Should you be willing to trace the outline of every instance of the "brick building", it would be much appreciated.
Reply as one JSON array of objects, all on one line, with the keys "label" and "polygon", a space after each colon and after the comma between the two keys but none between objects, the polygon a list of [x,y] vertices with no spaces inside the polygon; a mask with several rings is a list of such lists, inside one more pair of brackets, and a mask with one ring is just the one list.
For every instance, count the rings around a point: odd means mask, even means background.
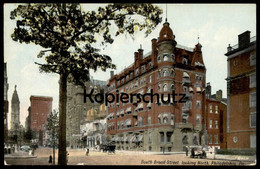
[{"label": "brick building", "polygon": [[53,98],[52,97],[42,96],[31,96],[30,99],[31,104],[29,110],[28,108],[30,120],[29,118],[30,126],[30,128],[31,130],[36,132],[36,139],[38,139],[38,142],[40,146],[41,144],[42,146],[44,125],[48,117],[52,110],[52,102]]},{"label": "brick building", "polygon": [[250,30],[238,35],[238,44],[234,46],[228,46],[226,55],[227,57],[228,74],[227,81],[227,89],[228,93],[227,100],[227,149],[243,149],[256,148],[256,37],[250,37]]},{"label": "brick building", "polygon": [[[108,105],[107,128],[107,134],[109,139],[116,144],[118,149],[130,150],[159,151],[178,151],[183,150],[185,146],[192,145],[205,145],[205,124],[204,120],[205,114],[205,87],[206,69],[203,60],[201,48],[201,44],[197,43],[193,49],[183,46],[177,44],[173,32],[166,20],[159,34],[159,39],[151,39],[151,51],[144,55],[143,48],[134,53],[134,63],[126,68],[120,73],[113,76],[109,79],[107,92],[116,95],[117,91],[129,94],[139,93],[141,94],[150,93],[153,88],[153,93],[164,94],[163,98],[166,103],[161,100],[157,101],[157,96],[151,101],[149,96],[146,100],[150,100],[149,103],[142,102],[137,104],[137,97],[133,97],[133,103],[120,103],[114,102]],[[177,95],[175,99],[177,102],[182,97],[177,94],[186,93],[185,103],[173,103],[173,99],[168,99],[168,94],[172,94],[173,89]]]},{"label": "brick building", "polygon": [[226,149],[226,126],[227,128],[226,121],[226,116],[227,108],[226,99],[222,97],[222,90],[217,91],[215,95],[211,95],[211,88],[210,83],[207,83],[206,90],[206,108],[205,106],[206,112],[206,121],[207,141],[207,145],[210,146],[215,147],[223,149]]}]

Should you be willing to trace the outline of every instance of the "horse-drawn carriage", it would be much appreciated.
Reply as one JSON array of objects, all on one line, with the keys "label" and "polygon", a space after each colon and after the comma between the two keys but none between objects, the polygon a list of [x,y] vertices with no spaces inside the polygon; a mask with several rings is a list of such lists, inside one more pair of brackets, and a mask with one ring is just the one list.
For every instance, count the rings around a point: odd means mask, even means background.
[{"label": "horse-drawn carriage", "polygon": [[105,145],[100,145],[100,150],[104,151],[102,152],[115,153],[115,151],[116,145],[108,144],[103,144]]}]

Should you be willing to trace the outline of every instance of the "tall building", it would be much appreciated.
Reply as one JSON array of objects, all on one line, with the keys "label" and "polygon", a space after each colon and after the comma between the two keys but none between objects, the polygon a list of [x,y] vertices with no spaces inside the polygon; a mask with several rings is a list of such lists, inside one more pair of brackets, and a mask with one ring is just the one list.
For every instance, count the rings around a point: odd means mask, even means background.
[{"label": "tall building", "polygon": [[20,123],[20,103],[18,95],[16,88],[17,87],[15,84],[15,89],[13,95],[12,94],[11,107],[11,130],[15,131],[18,130]]},{"label": "tall building", "polygon": [[43,139],[44,125],[48,117],[52,110],[52,103],[53,99],[52,97],[42,96],[31,96],[30,99],[31,104],[29,109],[29,114],[30,120],[29,118],[30,124],[30,129],[35,132],[36,132],[36,138],[38,141],[39,145],[42,145],[43,141]]},{"label": "tall building", "polygon": [[206,119],[205,117],[207,136],[207,145],[213,147],[213,146],[218,148],[219,149],[226,149],[226,121],[226,116],[227,108],[226,99],[222,97],[222,90],[218,90],[215,94],[211,95],[211,88],[210,83],[207,83],[206,90]]},{"label": "tall building", "polygon": [[11,126],[9,131],[8,132],[8,136],[10,136],[10,139],[16,144],[21,145],[23,138],[23,127],[20,123],[20,103],[18,95],[16,88],[17,87],[15,84],[15,89],[13,95],[12,94],[11,107]]},{"label": "tall building", "polygon": [[[67,146],[72,148],[76,148],[81,146],[82,144],[81,138],[83,134],[80,129],[80,125],[85,125],[86,120],[91,120],[91,117],[87,115],[87,111],[91,110],[92,109],[96,110],[99,109],[100,103],[95,103],[97,102],[92,103],[87,97],[86,103],[84,103],[84,89],[82,86],[76,85],[68,81],[67,86],[67,103],[66,124],[66,136]],[[95,80],[91,75],[90,77],[90,81],[86,82],[85,85],[87,92],[89,92],[93,89],[93,93],[94,97],[97,93],[103,93],[106,86],[106,82],[105,81]],[[95,120],[95,118],[92,119],[93,120]]]},{"label": "tall building", "polygon": [[7,141],[8,135],[8,111],[9,107],[8,96],[8,91],[9,87],[7,73],[7,65],[8,64],[4,63],[4,113],[3,111],[4,119],[4,141]]},{"label": "tall building", "polygon": [[[114,102],[108,105],[107,128],[107,134],[109,139],[116,144],[117,148],[127,150],[162,151],[182,151],[186,146],[193,145],[205,145],[205,124],[204,120],[205,114],[205,87],[206,69],[203,60],[201,48],[201,43],[196,44],[194,48],[190,48],[177,44],[172,29],[168,26],[170,25],[166,20],[159,34],[159,39],[151,39],[151,51],[144,55],[143,48],[134,53],[134,63],[129,66],[120,73],[111,77],[108,83],[108,93],[112,93],[116,96],[117,90],[121,93],[134,94],[139,93],[141,94],[150,93],[153,88],[153,93],[160,94],[164,94],[163,99],[158,101],[155,95],[152,102],[148,96],[149,103],[142,102],[138,103],[138,99],[133,96],[133,103],[130,101],[126,103],[119,102],[119,103]],[[174,90],[177,95],[174,100],[179,102],[182,97],[181,93],[185,94],[185,103],[174,103],[173,98],[168,99],[168,94],[172,95]]]},{"label": "tall building", "polygon": [[227,57],[227,66],[228,70],[227,85],[227,149],[243,149],[256,148],[256,37],[250,37],[250,31],[246,31],[238,36],[238,44],[234,46],[228,46],[226,55]]}]

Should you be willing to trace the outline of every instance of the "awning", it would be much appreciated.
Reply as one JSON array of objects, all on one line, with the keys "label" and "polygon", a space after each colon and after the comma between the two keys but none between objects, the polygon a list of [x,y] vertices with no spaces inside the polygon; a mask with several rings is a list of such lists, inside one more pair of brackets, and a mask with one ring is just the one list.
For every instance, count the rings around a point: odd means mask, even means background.
[{"label": "awning", "polygon": [[151,107],[151,103],[150,101],[147,105],[147,107]]},{"label": "awning", "polygon": [[128,136],[124,138],[124,142],[125,142],[129,141],[131,137],[129,136]]},{"label": "awning", "polygon": [[136,141],[136,137],[137,136],[133,135],[130,140],[130,141],[135,142]]},{"label": "awning", "polygon": [[125,122],[125,125],[131,125],[131,119],[127,119]]},{"label": "awning", "polygon": [[143,107],[143,103],[141,103],[138,105],[138,109],[144,108]]},{"label": "awning", "polygon": [[135,124],[136,126],[138,123],[138,121],[136,121]]},{"label": "awning", "polygon": [[189,78],[190,76],[185,72],[183,72],[183,78]]},{"label": "awning", "polygon": [[162,117],[162,113],[158,115],[158,118],[161,118]]},{"label": "awning", "polygon": [[120,112],[121,115],[124,114],[124,110],[122,109]]},{"label": "awning", "polygon": [[128,107],[126,110],[126,112],[131,112],[131,107]]},{"label": "awning", "polygon": [[119,141],[119,137],[117,135],[114,140],[115,141]]},{"label": "awning", "polygon": [[144,90],[143,89],[138,92],[138,93],[143,94]]},{"label": "awning", "polygon": [[114,137],[110,140],[112,141],[115,141],[116,137]]},{"label": "awning", "polygon": [[143,135],[138,135],[137,140],[138,142],[142,142],[143,140]]},{"label": "awning", "polygon": [[189,91],[192,92],[193,90],[193,88],[191,87],[189,87]]},{"label": "awning", "polygon": [[199,87],[197,87],[196,90],[197,92],[201,92],[201,88]]}]

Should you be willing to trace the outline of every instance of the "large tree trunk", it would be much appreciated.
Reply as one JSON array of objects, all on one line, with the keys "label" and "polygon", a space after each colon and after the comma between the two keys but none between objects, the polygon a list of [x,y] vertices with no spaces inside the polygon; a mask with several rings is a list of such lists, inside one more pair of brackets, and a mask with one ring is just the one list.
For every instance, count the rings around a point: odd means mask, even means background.
[{"label": "large tree trunk", "polygon": [[58,164],[61,165],[67,165],[67,161],[66,140],[66,112],[67,94],[67,74],[62,74],[60,75],[59,88],[59,127],[59,143],[58,160]]}]

